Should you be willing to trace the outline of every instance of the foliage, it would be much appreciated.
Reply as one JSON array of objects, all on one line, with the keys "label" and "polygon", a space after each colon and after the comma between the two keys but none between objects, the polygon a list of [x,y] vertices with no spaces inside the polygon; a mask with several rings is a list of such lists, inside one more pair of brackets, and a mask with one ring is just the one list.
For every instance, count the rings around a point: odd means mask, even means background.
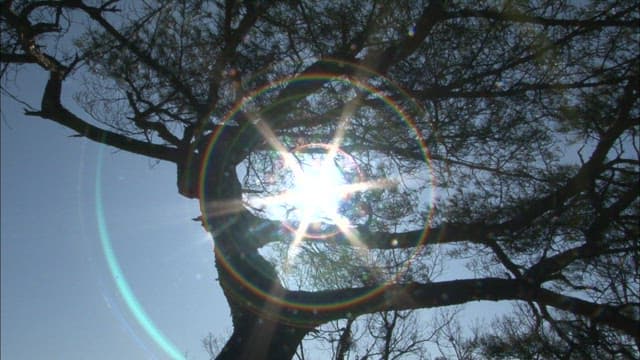
[{"label": "foliage", "polygon": [[[129,2],[68,0],[62,1],[5,1],[2,5],[1,39],[3,92],[13,73],[32,63],[50,74],[40,107],[26,113],[55,121],[88,138],[130,152],[177,164],[177,190],[186,197],[200,199],[203,224],[216,242],[216,266],[232,312],[234,331],[218,358],[291,358],[304,337],[321,324],[377,313],[385,324],[409,310],[461,304],[476,300],[511,300],[529,308],[497,323],[499,333],[486,332],[465,343],[469,354],[504,358],[570,352],[573,356],[638,357],[640,314],[638,239],[639,114],[639,14],[637,1],[477,1],[403,0],[390,3],[379,1],[213,1],[191,0]],[[313,144],[325,144],[320,152],[331,159],[338,146],[354,164],[342,172],[346,183],[364,185],[346,194],[335,216],[324,223],[286,216],[292,205],[282,201],[296,168],[308,161]],[[82,86],[76,97],[88,115],[69,112],[61,93]],[[433,269],[463,263],[468,267],[456,280],[439,279]],[[536,323],[519,328],[533,314]]]}]

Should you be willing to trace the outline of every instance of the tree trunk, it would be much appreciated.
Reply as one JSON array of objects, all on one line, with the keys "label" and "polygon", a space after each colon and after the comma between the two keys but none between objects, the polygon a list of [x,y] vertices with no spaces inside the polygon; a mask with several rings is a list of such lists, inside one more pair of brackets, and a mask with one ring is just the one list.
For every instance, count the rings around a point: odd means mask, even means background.
[{"label": "tree trunk", "polygon": [[202,216],[205,227],[212,235],[215,243],[216,265],[220,283],[230,307],[233,324],[233,333],[216,359],[278,360],[291,359],[305,335],[318,324],[314,323],[292,323],[281,313],[282,307],[268,299],[282,296],[284,289],[272,264],[262,257],[258,251],[263,236],[268,236],[264,231],[254,230],[255,217],[242,204],[241,184],[238,179],[235,168],[240,157],[234,158],[234,146],[241,146],[247,143],[236,138],[221,136],[212,151],[220,156],[211,156],[203,174],[199,174],[203,192],[200,196]]},{"label": "tree trunk", "polygon": [[247,311],[241,315],[236,312],[234,316],[234,331],[224,347],[217,357],[216,360],[287,360],[293,358],[297,348],[304,337],[309,330],[289,326],[281,322],[268,320],[257,315]]},{"label": "tree trunk", "polygon": [[303,338],[316,324],[301,324],[295,325],[284,315],[282,307],[268,299],[281,297],[284,290],[272,265],[263,258],[251,244],[252,232],[247,230],[247,226],[239,214],[233,223],[217,234],[216,249],[216,265],[221,285],[230,307],[234,330],[230,338],[216,359],[251,359],[262,360],[291,359]]}]

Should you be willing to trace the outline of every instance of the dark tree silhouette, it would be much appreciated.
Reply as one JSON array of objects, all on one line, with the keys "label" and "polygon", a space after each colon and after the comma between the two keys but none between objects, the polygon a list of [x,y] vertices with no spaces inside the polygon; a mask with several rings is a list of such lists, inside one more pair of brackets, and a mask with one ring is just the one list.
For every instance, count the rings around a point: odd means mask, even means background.
[{"label": "dark tree silhouette", "polygon": [[[218,359],[290,359],[307,333],[324,323],[376,312],[439,307],[481,300],[510,300],[526,304],[541,328],[554,332],[553,341],[575,348],[593,338],[589,346],[638,357],[640,310],[638,279],[639,70],[638,31],[640,20],[638,1],[374,1],[216,1],[190,0],[129,2],[68,0],[6,1],[1,6],[3,90],[11,73],[33,65],[49,74],[40,107],[26,114],[57,122],[82,136],[125,151],[176,164],[178,191],[186,197],[200,199],[203,226],[214,236],[218,278],[231,309],[233,331]],[[317,161],[336,165],[342,180],[338,210],[320,216],[287,186]],[[447,261],[466,261],[471,271],[466,278],[442,281],[421,276],[423,265],[437,247],[447,248]],[[323,279],[358,272],[362,275],[349,287],[313,280],[290,286],[293,278]],[[87,114],[72,113],[61,95],[75,88]],[[277,246],[288,248],[286,258],[266,261]],[[319,205],[329,194],[307,198]],[[518,342],[526,333],[509,337]]]}]

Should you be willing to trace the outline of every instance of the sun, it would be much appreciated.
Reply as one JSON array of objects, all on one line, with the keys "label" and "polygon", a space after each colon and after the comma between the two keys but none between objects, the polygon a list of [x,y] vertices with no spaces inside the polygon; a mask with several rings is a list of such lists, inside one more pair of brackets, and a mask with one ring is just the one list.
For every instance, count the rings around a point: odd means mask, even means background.
[{"label": "sun", "polygon": [[266,141],[278,155],[276,168],[281,172],[272,174],[275,185],[282,190],[267,196],[248,196],[247,201],[253,207],[278,219],[284,227],[294,235],[290,246],[290,256],[294,256],[303,241],[329,239],[339,235],[358,248],[365,247],[359,239],[354,219],[361,216],[359,208],[353,201],[355,195],[370,190],[397,186],[396,181],[385,179],[366,180],[355,158],[341,147],[347,127],[347,119],[346,115],[339,123],[331,143],[307,143],[291,149],[285,146],[265,123],[258,119],[253,122]]},{"label": "sun", "polygon": [[339,212],[340,204],[348,194],[345,188],[348,183],[343,174],[343,170],[338,167],[331,157],[326,154],[321,156],[315,156],[309,159],[302,159],[299,171],[294,172],[292,186],[289,190],[289,200],[295,216],[298,220],[312,222],[322,222],[335,224],[341,216]]},{"label": "sun", "polygon": [[370,180],[366,181],[355,158],[338,146],[338,140],[331,143],[311,143],[299,146],[293,149],[286,149],[278,142],[278,152],[282,163],[278,166],[282,171],[281,175],[276,176],[280,190],[270,196],[249,198],[249,202],[263,210],[267,210],[270,215],[282,222],[283,226],[294,234],[294,244],[298,244],[304,239],[328,239],[340,233],[353,241],[354,220],[367,215],[362,213],[361,206],[353,199],[356,194],[370,190],[395,186],[395,182],[388,179]]},{"label": "sun", "polygon": [[[357,159],[342,148],[344,136],[347,128],[347,116],[340,121],[331,143],[307,143],[291,148],[285,146],[265,123],[257,119],[253,123],[277,155],[277,159],[273,164],[274,171],[264,183],[266,186],[275,185],[267,196],[246,196],[246,204],[268,216],[278,220],[292,235],[283,269],[287,269],[297,256],[304,241],[347,241],[357,250],[366,253],[366,245],[360,240],[358,226],[359,218],[370,216],[359,204],[359,194],[371,190],[397,187],[397,181],[387,178],[367,179],[361,170]],[[223,202],[217,207],[230,208],[229,203]]]}]

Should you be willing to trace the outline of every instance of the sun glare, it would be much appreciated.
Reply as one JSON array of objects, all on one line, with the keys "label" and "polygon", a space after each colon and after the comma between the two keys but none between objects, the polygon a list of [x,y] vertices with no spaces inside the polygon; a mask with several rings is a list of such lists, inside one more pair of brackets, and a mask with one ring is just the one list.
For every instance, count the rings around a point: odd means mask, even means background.
[{"label": "sun glare", "polygon": [[[276,186],[281,185],[280,191],[273,195],[264,197],[256,197],[248,200],[256,207],[265,210],[283,222],[283,226],[292,232],[294,236],[289,248],[287,264],[295,257],[302,242],[306,239],[328,239],[340,233],[357,248],[364,248],[357,235],[350,217],[357,216],[359,209],[353,208],[354,204],[347,204],[354,194],[372,189],[384,188],[394,186],[394,182],[388,179],[365,181],[356,160],[348,153],[340,149],[347,126],[348,117],[343,115],[331,143],[308,143],[288,150],[264,122],[257,120],[253,122],[268,144],[279,154],[280,160],[278,168],[283,176],[276,175]],[[349,214],[341,214],[344,210]]]},{"label": "sun glare", "polygon": [[290,190],[291,202],[297,217],[312,222],[321,221],[331,223],[335,223],[338,216],[339,218],[339,206],[345,195],[344,187],[346,182],[340,171],[332,161],[326,158],[311,160],[309,164],[305,164],[300,167],[300,171],[294,174],[293,185]]}]

